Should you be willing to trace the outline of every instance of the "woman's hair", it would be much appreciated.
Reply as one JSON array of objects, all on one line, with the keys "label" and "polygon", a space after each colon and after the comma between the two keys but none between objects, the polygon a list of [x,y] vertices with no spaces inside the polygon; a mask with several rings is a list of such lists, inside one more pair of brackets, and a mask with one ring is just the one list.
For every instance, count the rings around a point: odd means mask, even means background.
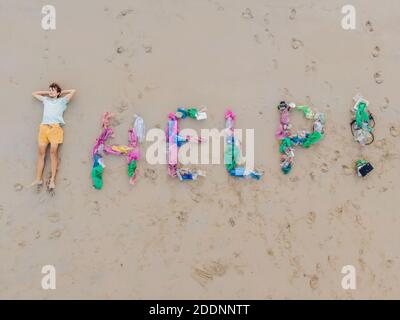
[{"label": "woman's hair", "polygon": [[55,89],[57,91],[58,95],[58,97],[59,97],[62,91],[60,86],[56,83],[51,83],[49,86],[50,89]]}]

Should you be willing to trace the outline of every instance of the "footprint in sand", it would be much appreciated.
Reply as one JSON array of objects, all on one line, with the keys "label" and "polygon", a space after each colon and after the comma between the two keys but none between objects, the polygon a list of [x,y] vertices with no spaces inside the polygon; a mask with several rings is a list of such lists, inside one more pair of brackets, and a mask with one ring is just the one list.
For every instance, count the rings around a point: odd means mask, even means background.
[{"label": "footprint in sand", "polygon": [[381,111],[383,109],[387,110],[385,109],[389,108],[389,105],[390,101],[388,97],[385,97],[384,99],[385,103],[381,106],[383,107],[380,107]]},{"label": "footprint in sand", "polygon": [[334,270],[338,269],[337,268],[337,262],[338,258],[336,256],[332,256],[328,255],[327,260],[328,263],[330,267]]},{"label": "footprint in sand", "polygon": [[383,76],[381,71],[379,71],[375,73],[373,77],[374,77],[375,82],[378,84],[382,84],[384,81]]},{"label": "footprint in sand", "polygon": [[71,185],[71,182],[66,178],[64,178],[62,179],[67,190]]},{"label": "footprint in sand", "polygon": [[57,212],[51,212],[47,214],[48,220],[53,223],[56,223],[60,221],[60,214]]},{"label": "footprint in sand", "polygon": [[19,183],[15,183],[17,184],[14,184],[14,189],[17,193],[18,192],[23,190],[23,185]]},{"label": "footprint in sand", "polygon": [[296,50],[297,49],[301,47],[303,47],[304,44],[303,43],[301,40],[294,38],[292,38],[292,40],[291,44],[292,48]]},{"label": "footprint in sand", "polygon": [[292,95],[289,89],[288,88],[284,88],[283,91],[283,92],[285,96],[289,96],[292,97]]},{"label": "footprint in sand", "polygon": [[316,220],[316,218],[317,216],[315,212],[311,211],[307,214],[307,223],[310,225],[314,224]]},{"label": "footprint in sand", "polygon": [[363,223],[361,215],[355,215],[354,217],[354,221],[357,225],[361,226],[364,230],[365,228],[365,227]]},{"label": "footprint in sand", "polygon": [[265,28],[265,30],[264,30],[267,34],[270,39],[273,39],[274,37],[274,35],[270,32],[269,28]]},{"label": "footprint in sand", "polygon": [[330,215],[333,217],[340,219],[343,215],[344,211],[344,207],[342,206],[340,206],[336,208],[335,209],[333,212],[330,212]]},{"label": "footprint in sand", "polygon": [[[363,258],[361,257],[358,258],[358,263],[360,264],[362,272],[363,271],[366,269],[367,265],[367,264]],[[362,254],[363,253],[362,248],[360,254]]]},{"label": "footprint in sand", "polygon": [[384,98],[386,104],[389,104],[390,102],[389,98],[387,97]]},{"label": "footprint in sand", "polygon": [[44,49],[45,54],[43,55],[43,59],[47,60],[49,57],[49,49],[47,48]]},{"label": "footprint in sand", "polygon": [[54,231],[50,234],[49,239],[57,239],[61,237],[62,233],[62,231],[58,229]]},{"label": "footprint in sand", "polygon": [[[329,81],[325,80],[324,83],[329,89],[330,90],[334,89],[333,88],[333,86]],[[329,107],[329,103],[327,106]]]},{"label": "footprint in sand", "polygon": [[19,84],[12,76],[11,78],[10,76],[9,81],[10,84],[18,86]]},{"label": "footprint in sand", "polygon": [[361,208],[359,204],[352,201],[349,202],[354,209],[358,210],[362,209]]},{"label": "footprint in sand", "polygon": [[66,61],[65,58],[61,57],[63,56],[59,56],[57,57],[61,64],[66,65]]},{"label": "footprint in sand", "polygon": [[134,12],[132,9],[124,9],[126,10],[122,10],[118,15],[117,18],[122,18]]},{"label": "footprint in sand", "polygon": [[2,219],[4,212],[4,208],[1,204],[0,206],[0,221]]},{"label": "footprint in sand", "polygon": [[121,125],[121,121],[115,117],[113,117],[110,122],[110,126],[113,127],[119,127],[117,126]]},{"label": "footprint in sand", "polygon": [[289,19],[291,20],[295,20],[297,12],[296,9],[293,8],[290,12]]},{"label": "footprint in sand", "polygon": [[191,188],[191,198],[194,202],[199,203],[200,203],[203,198],[203,194],[202,193],[197,191],[193,188]]},{"label": "footprint in sand", "polygon": [[143,47],[145,51],[145,53],[152,53],[152,46],[143,46]]},{"label": "footprint in sand", "polygon": [[345,175],[353,175],[354,171],[353,169],[346,165],[342,165],[342,168]]},{"label": "footprint in sand", "polygon": [[269,18],[269,13],[267,13],[265,14],[263,19],[266,25],[269,25],[269,21],[270,23]]},{"label": "footprint in sand", "polygon": [[387,259],[384,263],[385,267],[388,268],[392,268],[395,262],[391,259]]},{"label": "footprint in sand", "polygon": [[312,72],[316,72],[317,70],[317,68],[316,61],[312,61],[310,65],[306,65],[306,71],[307,73]]},{"label": "footprint in sand", "polygon": [[254,17],[252,13],[250,8],[246,8],[244,12],[242,12],[242,17],[245,19],[253,19]]},{"label": "footprint in sand", "polygon": [[96,200],[94,201],[92,201],[90,205],[91,209],[91,211],[90,209],[92,215],[100,215],[101,210],[101,206],[99,202]]},{"label": "footprint in sand", "polygon": [[119,46],[116,50],[116,51],[118,54],[122,54],[125,50],[125,48],[121,46]]},{"label": "footprint in sand", "polygon": [[196,268],[198,267],[193,268],[192,276],[194,280],[204,287],[208,282],[212,280],[216,277],[220,277],[224,275],[228,269],[226,265],[224,265],[219,262],[215,261],[201,268]]},{"label": "footprint in sand", "polygon": [[389,130],[390,130],[390,133],[392,137],[398,137],[400,134],[400,130],[394,126],[391,126]]},{"label": "footprint in sand", "polygon": [[224,7],[217,1],[209,1],[211,0],[207,1],[209,2],[216,6],[218,11],[223,11],[224,9]]},{"label": "footprint in sand", "polygon": [[314,104],[313,104],[311,96],[306,96],[306,104],[312,107],[314,107]]},{"label": "footprint in sand", "polygon": [[387,142],[386,138],[378,140],[375,143],[374,147],[378,149],[383,150],[387,147]]},{"label": "footprint in sand", "polygon": [[373,32],[374,30],[373,26],[371,21],[368,20],[365,25],[367,29],[369,32]]},{"label": "footprint in sand", "polygon": [[329,171],[329,167],[327,163],[323,163],[320,168],[321,170],[321,172],[326,173]]},{"label": "footprint in sand", "polygon": [[21,249],[22,248],[26,247],[27,243],[26,241],[20,241],[19,243],[18,241],[18,245]]},{"label": "footprint in sand", "polygon": [[234,227],[236,224],[235,220],[231,217],[230,219],[229,217],[229,222],[232,227]]},{"label": "footprint in sand", "polygon": [[157,179],[158,175],[154,169],[146,168],[148,169],[145,169],[144,177],[145,175],[145,177],[151,179],[149,180],[155,181]]},{"label": "footprint in sand", "polygon": [[188,218],[188,212],[186,211],[179,211],[178,216],[177,214],[177,219],[182,223],[183,223],[187,222]]},{"label": "footprint in sand", "polygon": [[375,46],[371,53],[374,58],[375,58],[379,57],[380,53],[380,51],[381,51],[379,46]]},{"label": "footprint in sand", "polygon": [[257,44],[261,44],[260,38],[259,35],[255,34],[254,37],[254,39]]},{"label": "footprint in sand", "polygon": [[338,161],[341,156],[340,152],[339,150],[335,150],[334,153],[335,155],[333,159],[332,160],[336,162],[337,161]]},{"label": "footprint in sand", "polygon": [[128,108],[128,103],[124,102],[121,102],[121,105],[117,107],[117,109],[118,113],[122,113],[126,111]]},{"label": "footprint in sand", "polygon": [[319,279],[317,275],[312,275],[309,282],[310,287],[314,290],[318,288],[319,284]]}]

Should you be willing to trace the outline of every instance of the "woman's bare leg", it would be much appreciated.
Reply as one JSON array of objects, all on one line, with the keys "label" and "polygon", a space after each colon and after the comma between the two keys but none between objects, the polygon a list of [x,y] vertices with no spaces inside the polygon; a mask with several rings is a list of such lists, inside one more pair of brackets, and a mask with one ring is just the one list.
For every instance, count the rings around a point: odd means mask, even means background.
[{"label": "woman's bare leg", "polygon": [[39,144],[38,149],[38,155],[36,169],[36,178],[32,185],[39,185],[43,183],[43,171],[45,163],[45,158],[47,146],[47,144]]},{"label": "woman's bare leg", "polygon": [[49,184],[49,188],[52,189],[56,188],[55,187],[55,180],[57,171],[58,163],[58,148],[59,144],[51,144],[50,150],[51,164],[51,176]]}]

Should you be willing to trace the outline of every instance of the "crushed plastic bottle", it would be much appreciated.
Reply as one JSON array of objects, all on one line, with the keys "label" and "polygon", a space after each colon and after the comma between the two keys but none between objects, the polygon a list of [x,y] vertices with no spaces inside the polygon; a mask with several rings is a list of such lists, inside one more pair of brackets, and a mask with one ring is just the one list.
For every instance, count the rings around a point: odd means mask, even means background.
[{"label": "crushed plastic bottle", "polygon": [[142,119],[139,115],[135,114],[134,128],[137,136],[138,138],[139,143],[143,143],[143,142],[145,138],[145,126],[143,118]]}]

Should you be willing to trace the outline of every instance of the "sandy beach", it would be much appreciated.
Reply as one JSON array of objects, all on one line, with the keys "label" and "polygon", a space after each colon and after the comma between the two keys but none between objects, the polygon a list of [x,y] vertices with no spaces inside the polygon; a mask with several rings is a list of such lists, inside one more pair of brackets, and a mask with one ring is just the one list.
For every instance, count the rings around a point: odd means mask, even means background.
[{"label": "sandy beach", "polygon": [[[42,8],[48,1],[1,0],[0,5],[0,96],[2,104],[0,121],[1,161],[0,208],[0,299],[398,299],[400,295],[400,215],[395,199],[399,194],[400,119],[398,82],[400,51],[400,2],[395,0],[373,1],[352,0],[357,13],[356,30],[344,30],[341,25],[343,1],[289,0],[141,0],[51,1],[57,10],[57,30],[44,31],[41,27]],[[200,165],[208,176],[198,181],[180,183],[167,175],[166,165],[151,165],[144,160],[140,161],[137,185],[131,186],[127,181],[125,160],[108,155],[103,190],[94,190],[90,179],[92,146],[100,132],[100,118],[105,111],[116,113],[115,142],[124,142],[135,113],[142,115],[147,128],[165,128],[168,113],[180,106],[208,106],[208,119],[202,123],[184,122],[181,127],[206,128],[224,128],[224,110],[230,105],[237,115],[237,128],[255,128],[255,162],[265,173],[261,181],[236,180],[228,175],[223,165]],[[52,197],[44,191],[38,194],[28,186],[34,179],[37,150],[37,134],[44,107],[31,96],[32,91],[45,90],[53,80],[66,89],[78,89],[65,114],[65,140],[61,148],[56,194]],[[276,107],[281,100],[307,105],[324,113],[327,119],[324,139],[308,150],[296,149],[295,165],[289,175],[283,175],[279,166],[279,144],[275,137],[280,115]],[[376,120],[374,144],[363,147],[354,141],[350,131],[352,97],[360,91],[370,103],[369,108]],[[57,272],[57,290],[42,290],[43,265],[54,265]],[[353,265],[357,271],[357,290],[344,290],[341,285],[344,265]],[[353,169],[354,161],[360,158],[368,159],[375,168],[366,178],[357,177]],[[310,126],[299,115],[292,115],[293,124],[298,128]]]}]

